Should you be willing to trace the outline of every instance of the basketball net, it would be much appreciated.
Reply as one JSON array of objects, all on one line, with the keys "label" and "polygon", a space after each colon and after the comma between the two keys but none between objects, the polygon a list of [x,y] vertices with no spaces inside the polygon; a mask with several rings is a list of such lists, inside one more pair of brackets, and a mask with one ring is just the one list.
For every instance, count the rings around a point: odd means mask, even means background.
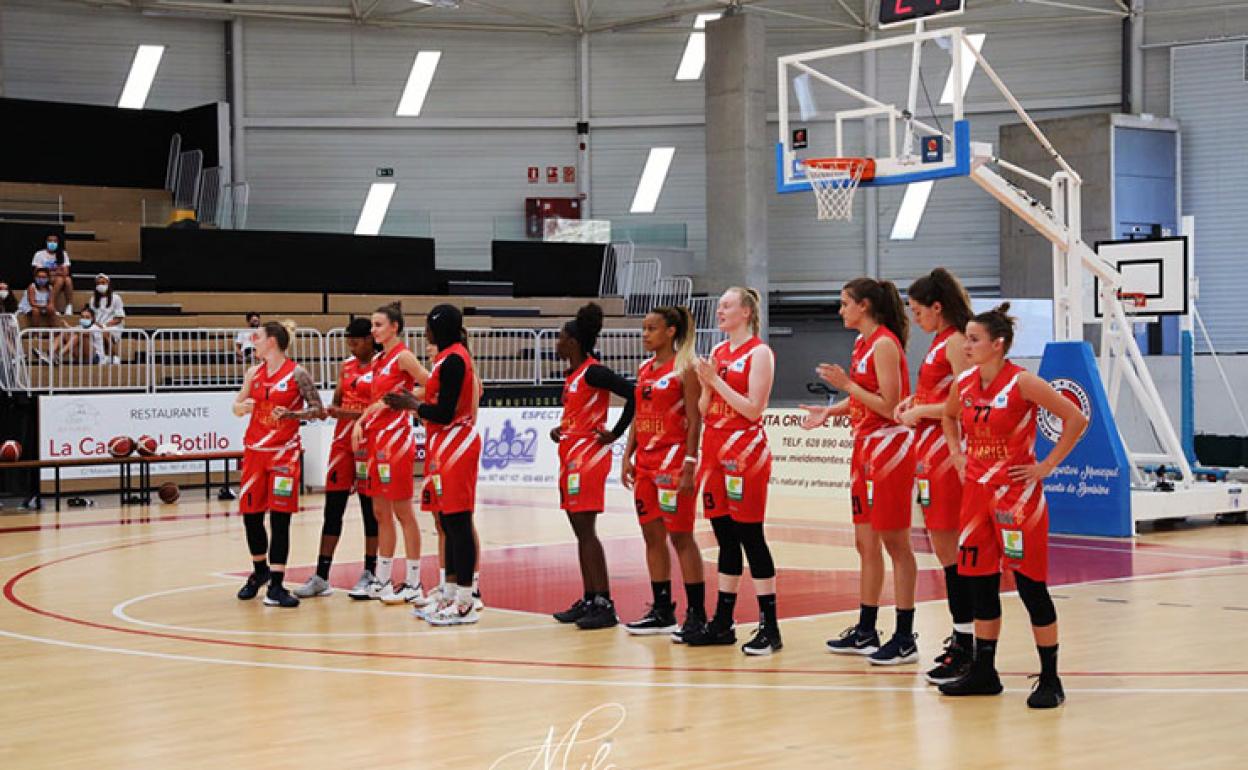
[{"label": "basketball net", "polygon": [[852,221],[853,203],[856,191],[866,175],[873,176],[873,163],[867,158],[824,158],[804,160],[802,164],[815,196],[817,207],[817,219],[823,221]]}]

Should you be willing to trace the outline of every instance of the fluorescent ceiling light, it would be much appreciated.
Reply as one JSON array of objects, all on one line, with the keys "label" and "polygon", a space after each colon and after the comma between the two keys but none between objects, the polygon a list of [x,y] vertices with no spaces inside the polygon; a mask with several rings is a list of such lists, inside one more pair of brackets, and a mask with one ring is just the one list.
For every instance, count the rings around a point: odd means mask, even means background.
[{"label": "fluorescent ceiling light", "polygon": [[[961,61],[961,72],[960,95],[964,96],[968,88],[973,73],[979,61],[965,45],[959,45],[958,49]],[[954,90],[953,69],[951,66],[940,100],[941,104],[954,104]],[[981,51],[987,34],[967,34],[966,39],[975,52]]]},{"label": "fluorescent ceiling light", "polygon": [[119,108],[140,109],[144,107],[165,50],[164,45],[140,45],[137,49],[125,84],[118,102]]},{"label": "fluorescent ceiling light", "polygon": [[718,13],[703,13],[696,16],[694,26],[694,31],[690,34],[675,77],[679,81],[693,81],[701,78],[705,60],[705,34],[703,30],[708,22],[720,18],[722,14]]},{"label": "fluorescent ceiling light", "polygon": [[655,147],[650,149],[649,155],[641,176],[630,210],[631,213],[654,213],[658,199],[664,185],[675,151],[675,147]]},{"label": "fluorescent ceiling light", "polygon": [[354,235],[378,235],[384,220],[396,187],[396,183],[372,183],[362,209],[354,231]]},{"label": "fluorescent ceiling light", "polygon": [[901,205],[899,209],[891,232],[890,239],[895,240],[913,240],[915,236],[934,184],[933,179],[909,184],[906,189]]},{"label": "fluorescent ceiling light", "polygon": [[442,54],[438,51],[419,51],[415,58],[403,93],[396,111],[396,116],[416,116],[420,115],[427,93]]}]

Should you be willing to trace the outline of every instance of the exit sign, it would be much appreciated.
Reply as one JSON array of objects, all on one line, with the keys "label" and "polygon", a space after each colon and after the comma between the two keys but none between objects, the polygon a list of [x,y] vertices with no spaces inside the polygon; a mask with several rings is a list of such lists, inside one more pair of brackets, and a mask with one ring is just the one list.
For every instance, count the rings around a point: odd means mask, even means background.
[{"label": "exit sign", "polygon": [[391,167],[376,167],[376,177],[394,177],[394,169]]}]

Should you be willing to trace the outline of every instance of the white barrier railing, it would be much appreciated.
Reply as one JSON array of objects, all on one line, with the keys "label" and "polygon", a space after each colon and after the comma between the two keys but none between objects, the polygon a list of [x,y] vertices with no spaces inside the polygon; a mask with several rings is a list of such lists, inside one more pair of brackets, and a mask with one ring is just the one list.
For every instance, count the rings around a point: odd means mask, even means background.
[{"label": "white barrier railing", "polygon": [[[151,334],[148,355],[152,371],[152,390],[156,392],[182,390],[230,389],[240,387],[248,369],[256,363],[250,345],[240,345],[240,329],[158,329]],[[306,368],[318,384],[324,385],[325,356],[321,332],[314,329],[297,329],[288,354]]]},{"label": "white barrier railing", "polygon": [[16,315],[6,313],[0,315],[0,389],[7,391],[29,390],[29,381],[25,364],[25,358],[21,353],[22,348],[19,340],[20,330]]},{"label": "white barrier railing", "polygon": [[26,370],[28,389],[49,393],[69,391],[147,391],[151,389],[151,371],[148,353],[150,340],[143,330],[128,330],[106,331],[98,329],[67,328],[57,329],[32,328],[21,331],[18,337],[18,355]]}]

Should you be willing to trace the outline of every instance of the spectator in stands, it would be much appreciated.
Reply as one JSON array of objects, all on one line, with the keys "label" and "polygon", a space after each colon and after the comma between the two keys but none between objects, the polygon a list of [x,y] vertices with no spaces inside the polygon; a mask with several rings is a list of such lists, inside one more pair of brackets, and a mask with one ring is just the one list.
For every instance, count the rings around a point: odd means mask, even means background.
[{"label": "spectator in stands", "polygon": [[66,341],[62,346],[62,360],[84,363],[106,363],[104,356],[103,330],[98,323],[94,310],[89,305],[82,308],[78,322],[78,331],[63,333]]},{"label": "spectator in stands", "polygon": [[49,304],[59,312],[68,315],[73,313],[73,291],[69,255],[65,250],[58,234],[52,233],[46,237],[45,249],[36,252],[32,260],[32,268],[37,269],[41,267],[48,270],[50,278],[51,298]]},{"label": "spectator in stands", "polygon": [[256,331],[261,325],[261,318],[259,313],[255,311],[249,311],[245,317],[249,328],[239,332],[235,339],[236,353],[239,360],[245,363],[253,363],[255,356],[255,339]]},{"label": "spectator in stands", "polygon": [[65,325],[57,312],[51,303],[51,282],[50,271],[46,268],[41,267],[34,270],[34,279],[24,293],[19,305],[19,313],[26,317],[29,326],[39,328],[57,328]]},{"label": "spectator in stands", "polygon": [[126,315],[123,301],[120,295],[113,292],[109,276],[101,272],[96,276],[94,293],[88,305],[94,313],[96,322],[106,333],[100,334],[103,346],[101,363],[120,364],[119,347]]},{"label": "spectator in stands", "polygon": [[16,314],[18,310],[18,300],[11,290],[7,282],[0,278],[0,313]]}]

